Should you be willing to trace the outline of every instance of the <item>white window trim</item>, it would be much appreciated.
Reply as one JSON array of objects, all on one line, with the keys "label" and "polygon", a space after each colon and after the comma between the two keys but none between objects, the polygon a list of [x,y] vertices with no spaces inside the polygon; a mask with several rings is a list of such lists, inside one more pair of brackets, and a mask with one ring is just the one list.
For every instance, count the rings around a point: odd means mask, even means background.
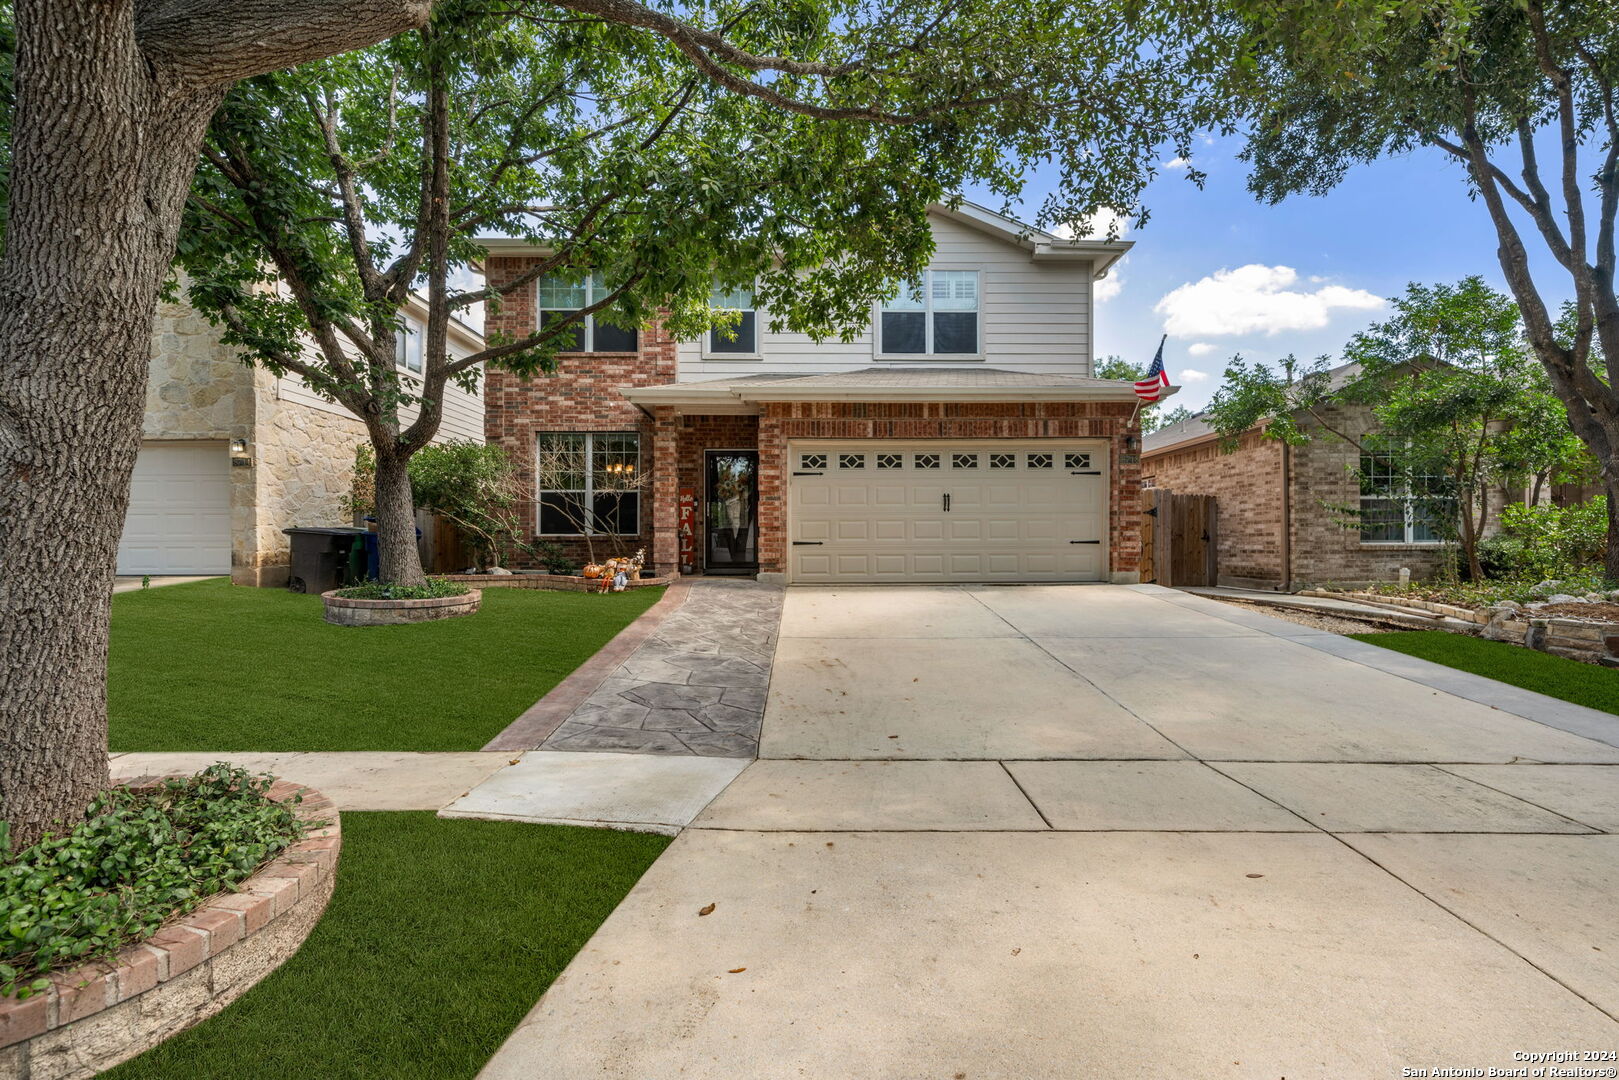
[{"label": "white window trim", "polygon": [[[595,353],[594,330],[597,311],[583,316],[583,346],[581,350],[558,350],[560,354],[569,355]],[[571,308],[548,308],[541,305],[540,291],[544,276],[533,283],[537,331],[543,322],[543,315],[547,312],[573,312],[581,309]],[[584,279],[585,299],[584,307],[588,307],[597,302],[595,274],[587,274]],[[636,328],[636,347],[631,353],[620,350],[606,350],[613,355],[640,355],[642,345],[640,328]],[[612,292],[603,284],[602,289]]]},{"label": "white window trim", "polygon": [[[396,340],[396,368],[414,378],[423,379],[425,374],[425,328],[415,320],[406,317],[402,321]],[[418,367],[413,368],[409,366],[408,359],[412,341],[416,342]]]},{"label": "white window trim", "polygon": [[[641,433],[637,431],[559,431],[549,430],[535,432],[535,453],[540,454],[539,441],[546,435],[579,435],[585,438],[584,501],[594,520],[594,440],[597,435],[633,435],[636,441],[635,468],[639,476],[643,467]],[[585,536],[606,536],[635,537],[641,535],[642,517],[642,487],[633,491],[637,495],[636,532],[630,533],[599,532],[589,527],[577,532],[555,533],[536,532],[536,537],[564,539]],[[543,511],[542,500],[545,493],[571,493],[576,489],[545,489],[540,484],[540,470],[536,459],[535,525],[538,530]]]},{"label": "white window trim", "polygon": [[756,296],[752,308],[736,309],[745,312],[752,310],[754,316],[754,350],[750,352],[714,351],[711,347],[714,330],[712,327],[701,336],[701,359],[708,361],[758,361],[763,360],[762,340],[764,329],[763,313],[758,306]]},{"label": "white window trim", "polygon": [[1357,500],[1357,508],[1363,507],[1368,498],[1387,502],[1396,501],[1402,505],[1402,538],[1393,540],[1369,540],[1360,536],[1357,526],[1357,540],[1360,547],[1375,548],[1442,548],[1448,542],[1442,539],[1424,540],[1413,539],[1416,499],[1407,481],[1398,493],[1382,496],[1360,496]]},{"label": "white window trim", "polygon": [[[978,266],[931,266],[925,271],[923,284],[924,342],[926,351],[919,353],[905,353],[893,354],[881,352],[882,334],[881,317],[884,309],[882,300],[873,306],[872,331],[873,358],[880,361],[921,363],[934,362],[968,362],[984,360],[985,305],[983,271]],[[971,353],[934,353],[930,351],[933,343],[933,298],[929,280],[934,271],[971,272],[976,275],[978,301],[976,335],[977,349]]]}]

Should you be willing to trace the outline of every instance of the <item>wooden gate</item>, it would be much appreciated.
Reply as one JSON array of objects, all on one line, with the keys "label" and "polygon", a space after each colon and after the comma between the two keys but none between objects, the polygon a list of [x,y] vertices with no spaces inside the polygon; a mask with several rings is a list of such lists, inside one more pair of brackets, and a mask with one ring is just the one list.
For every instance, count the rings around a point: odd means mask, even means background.
[{"label": "wooden gate", "polygon": [[1212,586],[1218,583],[1217,552],[1217,500],[1212,495],[1178,495],[1165,489],[1149,488],[1142,491],[1142,581],[1171,587],[1188,586]]}]

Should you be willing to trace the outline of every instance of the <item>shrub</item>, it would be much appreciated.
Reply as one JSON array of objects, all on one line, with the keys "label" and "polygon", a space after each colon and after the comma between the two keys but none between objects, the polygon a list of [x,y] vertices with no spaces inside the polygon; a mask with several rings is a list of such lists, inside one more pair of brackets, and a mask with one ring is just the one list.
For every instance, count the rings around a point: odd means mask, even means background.
[{"label": "shrub", "polygon": [[1606,497],[1600,496],[1568,507],[1509,505],[1503,509],[1501,520],[1506,533],[1520,542],[1521,548],[1516,576],[1538,580],[1585,576],[1602,566],[1606,547]]},{"label": "shrub", "polygon": [[546,573],[558,575],[577,575],[580,569],[578,562],[569,557],[561,546],[554,541],[542,539],[532,545],[532,552]]},{"label": "shrub", "polygon": [[337,590],[335,596],[348,599],[403,600],[428,599],[466,595],[470,590],[466,585],[441,579],[430,579],[426,586],[408,586],[377,582]]},{"label": "shrub", "polygon": [[46,972],[109,956],[123,945],[151,936],[169,917],[192,910],[214,894],[233,887],[304,835],[304,825],[290,804],[268,799],[272,779],[219,763],[194,776],[136,790],[118,786],[101,794],[89,809],[86,819],[64,835],[52,834],[14,854],[0,834],[0,997],[27,997],[46,988]]}]

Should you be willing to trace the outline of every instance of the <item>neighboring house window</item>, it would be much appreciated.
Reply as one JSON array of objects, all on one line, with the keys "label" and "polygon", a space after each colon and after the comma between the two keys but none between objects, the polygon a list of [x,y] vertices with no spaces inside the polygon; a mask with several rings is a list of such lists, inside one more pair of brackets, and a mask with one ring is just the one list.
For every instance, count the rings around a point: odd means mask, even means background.
[{"label": "neighboring house window", "polygon": [[411,320],[405,320],[396,337],[396,362],[399,367],[414,374],[421,374],[424,369],[423,349],[424,345],[424,335],[420,326]]},{"label": "neighboring house window", "polygon": [[[601,300],[612,292],[603,283],[601,276],[597,273],[584,281],[554,276],[543,277],[536,286],[541,328],[565,319]],[[638,330],[616,327],[603,319],[600,313],[593,313],[574,323],[572,329],[572,341],[558,350],[565,352],[635,352],[638,348]]]},{"label": "neighboring house window", "polygon": [[711,328],[708,335],[707,355],[723,357],[755,357],[759,356],[757,315],[751,290],[741,289],[726,291],[715,287],[709,304],[716,309],[740,312],[740,321],[733,326]]},{"label": "neighboring house window", "polygon": [[1455,499],[1445,495],[1448,478],[1437,474],[1409,471],[1401,467],[1396,456],[1374,437],[1367,437],[1360,458],[1359,534],[1362,543],[1411,544],[1440,543],[1445,537],[1440,523],[1457,512]]},{"label": "neighboring house window", "polygon": [[540,508],[539,533],[547,535],[618,534],[635,536],[639,531],[639,490],[641,481],[639,435],[633,432],[581,433],[540,433],[537,450],[538,495]]},{"label": "neighboring house window", "polygon": [[934,270],[926,272],[922,282],[903,285],[898,296],[882,305],[879,314],[878,355],[977,356],[980,352],[980,292],[978,271]]}]

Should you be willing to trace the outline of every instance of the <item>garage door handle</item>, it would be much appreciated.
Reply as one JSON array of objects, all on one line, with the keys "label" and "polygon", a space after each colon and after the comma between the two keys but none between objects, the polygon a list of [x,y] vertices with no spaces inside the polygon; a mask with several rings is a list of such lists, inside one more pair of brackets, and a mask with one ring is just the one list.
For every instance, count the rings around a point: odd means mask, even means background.
[{"label": "garage door handle", "polygon": [[792,546],[822,546],[823,542],[817,541],[793,541]]},{"label": "garage door handle", "polygon": [[1073,470],[1070,475],[1093,475],[1097,476],[1101,475],[1101,470]]},{"label": "garage door handle", "polygon": [[795,476],[820,476],[824,474],[819,471],[794,471],[792,475]]},{"label": "garage door handle", "polygon": [[1099,545],[1102,542],[1099,539],[1095,540],[1070,540],[1069,544]]}]

